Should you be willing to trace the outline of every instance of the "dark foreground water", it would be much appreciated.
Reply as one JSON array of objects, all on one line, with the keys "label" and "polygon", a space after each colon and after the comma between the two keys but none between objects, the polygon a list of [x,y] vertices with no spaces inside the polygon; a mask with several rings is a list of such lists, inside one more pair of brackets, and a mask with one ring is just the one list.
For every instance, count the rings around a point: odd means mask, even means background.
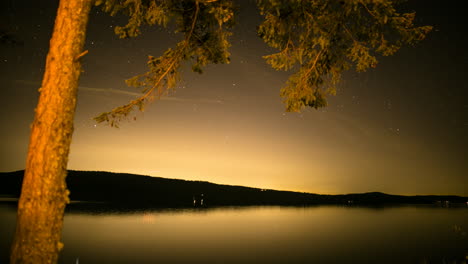
[{"label": "dark foreground water", "polygon": [[[58,262],[71,264],[104,263],[341,263],[466,263],[468,252],[468,207],[446,208],[426,206],[415,206],[380,208],[320,206],[316,207],[247,207],[200,209],[163,209],[134,212],[70,212],[66,214],[63,235],[64,249]],[[8,253],[14,230],[16,213],[14,207],[0,204],[0,263],[8,263]]]}]

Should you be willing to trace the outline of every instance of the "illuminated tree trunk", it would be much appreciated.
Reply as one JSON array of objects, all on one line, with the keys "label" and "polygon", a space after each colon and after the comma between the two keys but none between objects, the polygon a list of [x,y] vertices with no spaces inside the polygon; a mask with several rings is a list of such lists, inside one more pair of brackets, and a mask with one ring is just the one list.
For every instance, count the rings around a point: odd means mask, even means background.
[{"label": "illuminated tree trunk", "polygon": [[57,263],[59,252],[63,245],[60,241],[63,222],[64,209],[69,200],[65,181],[69,150],[72,136],[78,81],[81,71],[80,57],[84,55],[82,51],[85,40],[86,27],[92,0],[61,0],[59,6],[49,50],[46,61],[46,66],[34,121],[32,125],[26,167],[18,209],[16,232],[13,243],[10,260],[12,264],[21,263]]}]

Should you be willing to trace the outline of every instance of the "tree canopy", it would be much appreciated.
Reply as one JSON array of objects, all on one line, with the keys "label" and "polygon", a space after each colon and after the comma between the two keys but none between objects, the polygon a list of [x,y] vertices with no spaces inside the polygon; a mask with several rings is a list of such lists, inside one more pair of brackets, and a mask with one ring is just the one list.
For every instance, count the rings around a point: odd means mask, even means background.
[{"label": "tree canopy", "polygon": [[[412,45],[424,39],[431,30],[431,26],[414,26],[415,13],[399,13],[396,8],[401,1],[381,0],[256,0],[257,7],[264,21],[257,27],[258,34],[266,44],[278,50],[278,52],[264,56],[267,63],[276,70],[292,71],[292,73],[280,93],[283,98],[287,111],[299,112],[306,107],[320,108],[327,105],[327,95],[336,95],[336,86],[340,80],[342,72],[352,68],[360,72],[377,65],[379,55],[384,56],[392,55],[405,45]],[[185,62],[191,63],[193,72],[202,73],[203,67],[210,63],[229,63],[229,39],[235,16],[235,5],[233,0],[187,0],[175,1],[153,0],[97,0],[96,4],[112,15],[123,13],[129,16],[128,25],[115,27],[115,33],[122,38],[137,37],[140,33],[140,27],[146,25],[166,26],[170,23],[175,23],[176,32],[184,34],[184,39],[173,47],[169,48],[159,57],[148,56],[148,72],[136,76],[126,80],[127,85],[141,89],[142,93],[140,97],[95,118],[96,122],[106,122],[113,126],[118,126],[119,121],[126,118],[134,108],[143,111],[145,104],[149,101],[160,98],[174,88],[180,77],[180,67]]]},{"label": "tree canopy", "polygon": [[176,32],[183,34],[184,38],[173,47],[168,48],[160,57],[148,56],[148,72],[138,75],[126,80],[127,85],[142,89],[142,96],[122,106],[116,108],[109,112],[103,113],[94,119],[98,122],[108,122],[111,126],[115,126],[135,108],[143,110],[146,102],[159,98],[165,95],[174,88],[180,77],[180,68],[185,61],[191,63],[193,72],[202,73],[204,66],[210,63],[229,63],[229,55],[228,48],[230,44],[227,38],[232,34],[230,30],[234,23],[234,10],[232,1],[215,1],[211,0],[197,1],[155,1],[130,0],[124,1],[109,0],[96,2],[97,5],[103,5],[103,9],[113,15],[123,11],[130,17],[127,25],[114,28],[116,33],[120,38],[137,37],[140,33],[140,27],[144,25],[156,25],[165,26],[170,22],[175,22]]}]

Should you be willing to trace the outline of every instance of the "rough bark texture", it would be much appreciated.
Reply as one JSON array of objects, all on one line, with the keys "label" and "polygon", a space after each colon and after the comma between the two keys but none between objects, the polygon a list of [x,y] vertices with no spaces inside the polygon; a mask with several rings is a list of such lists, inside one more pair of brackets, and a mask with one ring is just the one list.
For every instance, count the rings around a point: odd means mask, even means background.
[{"label": "rough bark texture", "polygon": [[26,167],[18,209],[16,232],[12,247],[10,263],[57,263],[59,252],[63,245],[60,241],[63,222],[64,209],[69,200],[65,181],[69,150],[72,136],[78,81],[81,71],[80,59],[85,39],[86,27],[92,0],[61,0],[59,6],[46,63],[46,67],[40,91],[40,95],[31,132]]}]

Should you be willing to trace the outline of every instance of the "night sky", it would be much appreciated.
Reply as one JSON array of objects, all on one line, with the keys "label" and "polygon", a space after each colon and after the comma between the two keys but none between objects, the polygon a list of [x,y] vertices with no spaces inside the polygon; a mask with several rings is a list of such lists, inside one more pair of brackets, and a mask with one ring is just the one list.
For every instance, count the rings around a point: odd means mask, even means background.
[{"label": "night sky", "polygon": [[[138,91],[125,86],[124,80],[146,70],[147,55],[157,56],[182,38],[170,28],[145,28],[137,39],[121,40],[113,33],[114,26],[125,24],[125,17],[112,17],[94,7],[89,21],[86,48],[90,52],[85,56],[80,83],[73,140],[68,168],[75,170],[94,170],[120,172],[266,188],[329,194],[377,191],[395,194],[447,194],[468,195],[468,87],[467,83],[468,41],[463,1],[412,0],[405,7],[417,11],[417,24],[436,27],[426,40],[412,48],[405,48],[392,57],[381,58],[377,67],[364,73],[346,72],[335,97],[330,98],[328,107],[319,110],[307,109],[300,113],[286,113],[279,92],[289,74],[271,69],[260,56],[274,52],[256,34],[256,26],[261,22],[253,1],[242,1],[231,41],[231,65],[209,65],[201,75],[190,72],[189,67],[184,67],[183,80],[171,96],[152,103],[144,113],[136,113],[137,120],[122,123],[119,129],[96,123],[91,119],[100,113],[121,105],[136,97]],[[12,34],[18,43],[0,44],[0,172],[24,169],[30,129],[36,105],[58,1],[2,0],[0,4],[0,29]]]}]

